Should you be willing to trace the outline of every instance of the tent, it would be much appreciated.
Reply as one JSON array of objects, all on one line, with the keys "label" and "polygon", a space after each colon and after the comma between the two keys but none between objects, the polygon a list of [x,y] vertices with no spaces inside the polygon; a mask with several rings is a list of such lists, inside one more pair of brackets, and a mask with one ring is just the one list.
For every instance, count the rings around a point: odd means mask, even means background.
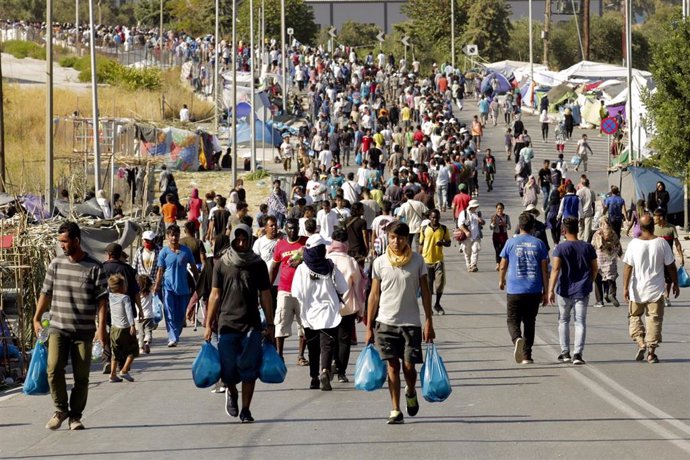
[{"label": "tent", "polygon": [[550,105],[550,110],[554,110],[558,106],[562,105],[570,99],[575,99],[577,95],[575,93],[572,85],[564,83],[562,83],[550,89],[546,94],[548,96]]},{"label": "tent", "polygon": [[657,169],[637,167],[630,166],[618,173],[609,174],[609,186],[613,185],[620,186],[621,192],[621,197],[624,198],[629,208],[633,206],[638,199],[647,199],[648,194],[656,189],[656,182],[663,181],[670,196],[670,201],[668,207],[668,214],[683,214],[683,204],[684,196],[682,178],[667,175],[662,173]]},{"label": "tent", "polygon": [[494,79],[497,84],[496,93],[500,94],[504,94],[513,89],[513,87],[505,76],[497,72],[492,72],[484,78],[481,84],[480,90],[482,94],[487,94],[487,92],[493,92]]},{"label": "tent", "polygon": [[[276,147],[280,146],[282,142],[281,131],[278,129],[272,129],[272,124],[270,121],[264,124],[265,123],[258,119],[255,122],[255,142],[261,142],[265,140],[266,144],[271,144]],[[237,124],[237,140],[238,144],[249,144],[251,139],[251,133],[250,124],[247,122],[241,122]]]}]

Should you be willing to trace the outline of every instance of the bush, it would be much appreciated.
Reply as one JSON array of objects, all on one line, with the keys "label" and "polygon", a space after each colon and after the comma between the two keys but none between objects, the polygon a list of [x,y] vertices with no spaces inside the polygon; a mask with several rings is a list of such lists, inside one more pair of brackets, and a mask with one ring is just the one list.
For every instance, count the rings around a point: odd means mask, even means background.
[{"label": "bush", "polygon": [[8,40],[2,46],[3,52],[13,55],[16,59],[23,59],[28,57],[36,59],[45,60],[46,58],[46,53],[45,48],[33,42],[14,40]]},{"label": "bush", "polygon": [[59,65],[64,68],[75,68],[75,64],[77,63],[78,58],[75,56],[65,56],[59,60]]},{"label": "bush", "polygon": [[[157,90],[162,86],[161,71],[156,68],[137,69],[124,66],[114,60],[105,58],[97,58],[96,63],[96,71],[98,83],[119,86],[131,90]],[[90,62],[88,57],[75,60],[73,67],[80,71],[78,79],[82,82],[91,82],[91,77]]]}]

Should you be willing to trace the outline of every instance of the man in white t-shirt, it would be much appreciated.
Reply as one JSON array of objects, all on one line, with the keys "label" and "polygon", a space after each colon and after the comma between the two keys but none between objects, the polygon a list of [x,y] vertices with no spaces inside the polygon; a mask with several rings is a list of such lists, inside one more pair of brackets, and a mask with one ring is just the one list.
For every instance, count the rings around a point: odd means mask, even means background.
[{"label": "man in white t-shirt", "polygon": [[319,228],[319,232],[321,236],[327,239],[330,239],[333,231],[340,221],[340,217],[336,211],[331,208],[331,202],[325,199],[322,203],[323,208],[317,212],[316,219],[317,227]]},{"label": "man in white t-shirt", "polygon": [[319,153],[318,160],[320,164],[320,168],[326,172],[332,165],[333,159],[333,154],[329,149],[324,149]]},{"label": "man in white t-shirt", "polygon": [[290,142],[290,138],[288,135],[284,140],[280,147],[281,157],[283,161],[284,171],[290,171],[291,167],[291,162],[293,158],[294,154],[294,148]]},{"label": "man in white t-shirt", "polygon": [[[647,214],[639,218],[640,228],[642,232],[639,238],[631,240],[623,257],[624,267],[624,299],[629,302],[629,332],[631,337],[639,346],[635,359],[639,361],[643,360],[647,351],[647,362],[652,363],[658,363],[658,358],[655,351],[661,341],[662,324],[664,313],[664,295],[666,286],[664,272],[670,277],[674,296],[678,298],[679,288],[675,260],[671,248],[665,240],[654,235],[654,222],[652,217]],[[642,314],[646,315],[646,327],[642,320]]]},{"label": "man in white t-shirt", "polygon": [[407,201],[400,206],[398,215],[400,219],[405,221],[409,227],[410,240],[409,243],[411,247],[413,241],[417,241],[418,245],[418,236],[421,228],[421,224],[425,217],[424,216],[428,209],[422,202],[413,199],[415,194],[412,189],[406,189],[405,194]]},{"label": "man in white t-shirt", "polygon": [[179,114],[181,123],[182,122],[189,122],[190,120],[190,112],[186,104],[184,104]]},{"label": "man in white t-shirt", "polygon": [[[264,228],[265,234],[256,239],[253,245],[252,250],[255,254],[259,255],[266,264],[268,270],[272,269],[271,268],[275,248],[282,235],[278,231],[277,224],[277,220],[275,216],[267,216],[265,222]],[[277,300],[277,293],[278,279],[277,277],[271,288],[271,293],[275,303]]]}]

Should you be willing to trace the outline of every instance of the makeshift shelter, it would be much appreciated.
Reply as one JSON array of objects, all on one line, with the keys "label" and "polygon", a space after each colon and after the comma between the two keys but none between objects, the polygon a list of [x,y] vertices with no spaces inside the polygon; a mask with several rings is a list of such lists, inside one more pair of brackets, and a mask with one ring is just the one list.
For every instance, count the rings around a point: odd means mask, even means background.
[{"label": "makeshift shelter", "polygon": [[565,104],[568,100],[577,98],[573,85],[565,83],[563,83],[551,88],[546,94],[549,99],[550,106],[549,110],[552,111],[556,110],[557,107]]},{"label": "makeshift shelter", "polygon": [[[281,130],[277,129],[272,129],[272,124],[270,121],[265,123],[258,119],[255,122],[255,142],[260,142],[264,141],[278,148],[282,144]],[[237,142],[240,144],[250,144],[251,136],[250,124],[247,122],[242,122],[237,124]]]},{"label": "makeshift shelter", "polygon": [[682,221],[684,195],[682,178],[671,176],[661,173],[658,169],[629,166],[618,173],[610,174],[608,179],[610,187],[612,185],[620,186],[621,196],[626,202],[628,207],[632,207],[638,199],[647,199],[648,194],[656,189],[656,183],[660,181],[664,183],[670,196],[668,208],[668,215],[675,215],[680,214],[680,221]]},{"label": "makeshift shelter", "polygon": [[484,78],[481,84],[481,93],[484,94],[491,93],[504,94],[513,89],[511,84],[508,80],[503,74],[496,72],[492,72]]}]

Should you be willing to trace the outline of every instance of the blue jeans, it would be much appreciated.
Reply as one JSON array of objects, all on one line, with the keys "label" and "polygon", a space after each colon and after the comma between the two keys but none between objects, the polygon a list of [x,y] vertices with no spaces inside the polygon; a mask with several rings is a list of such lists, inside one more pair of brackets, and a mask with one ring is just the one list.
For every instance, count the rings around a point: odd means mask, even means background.
[{"label": "blue jeans", "polygon": [[178,295],[171,291],[164,289],[163,291],[164,313],[169,342],[178,342],[185,323],[185,316],[186,308],[189,302],[190,296],[189,294]]},{"label": "blue jeans", "polygon": [[545,213],[548,207],[550,192],[550,186],[546,185],[548,186],[542,186],[541,188],[543,199],[543,210]]},{"label": "blue jeans", "polygon": [[255,330],[251,330],[245,333],[224,332],[220,334],[218,345],[221,365],[221,379],[226,386],[231,385],[235,385],[241,382],[252,382],[258,379],[263,356],[261,339],[263,338],[261,332]]},{"label": "blue jeans", "polygon": [[558,324],[559,340],[562,351],[570,351],[570,331],[569,329],[571,312],[574,308],[575,324],[575,331],[574,354],[582,354],[584,347],[586,335],[586,318],[589,295],[583,298],[567,298],[557,295],[557,302],[559,310],[558,319]]}]

